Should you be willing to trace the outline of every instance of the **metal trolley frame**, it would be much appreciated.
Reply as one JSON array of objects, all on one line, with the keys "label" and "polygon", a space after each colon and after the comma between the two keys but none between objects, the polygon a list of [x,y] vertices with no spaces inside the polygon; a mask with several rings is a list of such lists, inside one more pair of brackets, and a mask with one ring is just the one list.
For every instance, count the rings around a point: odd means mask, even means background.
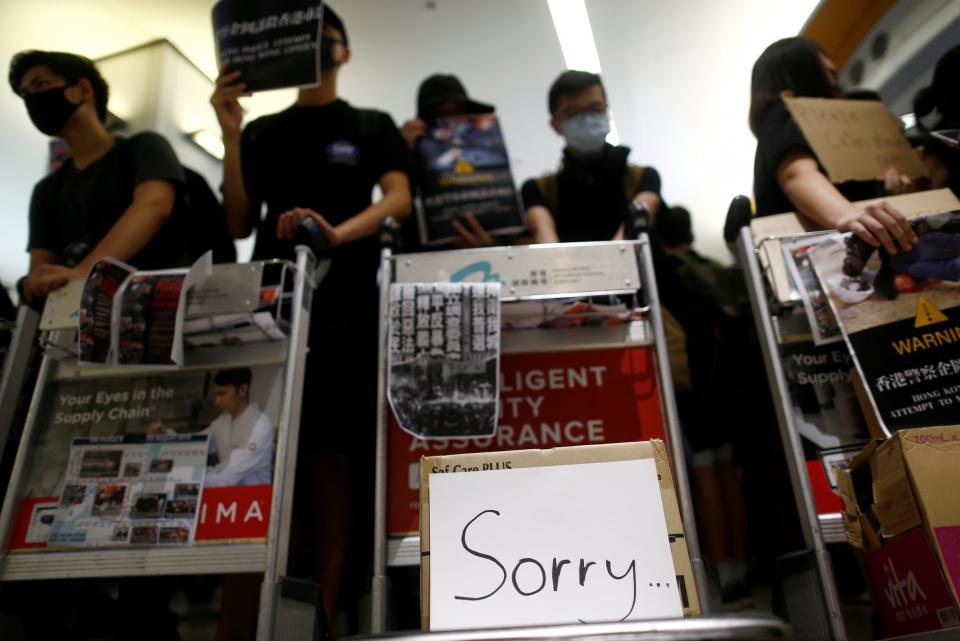
[{"label": "metal trolley frame", "polygon": [[[292,630],[301,630],[305,617],[313,625],[314,609],[304,614],[302,606],[284,595],[297,591],[284,588],[289,551],[289,540],[305,359],[309,326],[310,308],[319,270],[310,249],[299,245],[295,261],[267,261],[281,266],[281,299],[277,308],[289,309],[289,334],[285,339],[221,347],[207,347],[185,350],[186,366],[175,371],[199,371],[222,366],[278,365],[283,368],[280,413],[277,428],[276,460],[266,541],[259,542],[208,544],[171,548],[84,549],[10,554],[10,545],[30,449],[48,382],[124,376],[130,372],[121,368],[79,368],[75,367],[76,319],[71,317],[72,310],[48,304],[40,323],[41,338],[44,354],[0,517],[0,581],[165,575],[263,573],[257,634],[259,640],[282,638]],[[259,277],[266,263],[215,265],[215,275],[230,274],[230,280],[249,290],[239,305],[252,311],[258,305]],[[0,397],[3,401],[4,416],[0,417],[0,436],[9,431],[15,394],[17,367],[6,370]],[[11,358],[28,352],[36,336],[29,326],[37,321],[29,312],[20,316],[25,322]],[[136,373],[161,375],[169,371],[138,368]]]},{"label": "metal trolley frame", "polygon": [[[639,286],[645,303],[641,309],[642,319],[614,328],[607,327],[506,332],[501,336],[503,353],[528,352],[634,346],[652,347],[666,438],[668,442],[679,505],[701,609],[708,608],[707,583],[698,541],[691,494],[688,481],[682,436],[675,402],[660,305],[653,268],[649,237],[643,232],[638,240],[497,247],[421,254],[394,255],[388,241],[383,243],[380,272],[380,356],[378,368],[378,409],[376,442],[375,531],[372,594],[371,631],[378,635],[386,630],[388,581],[387,566],[419,564],[419,537],[413,536],[397,541],[389,541],[386,521],[388,489],[387,485],[388,447],[387,365],[389,317],[389,291],[391,283],[414,282],[440,282],[453,280],[450,267],[458,264],[485,265],[488,280],[495,271],[506,279],[500,299],[505,302],[606,295],[635,295]],[[535,286],[511,282],[508,277],[534,265],[556,267],[583,263],[584,259],[601,266],[587,286]]]}]

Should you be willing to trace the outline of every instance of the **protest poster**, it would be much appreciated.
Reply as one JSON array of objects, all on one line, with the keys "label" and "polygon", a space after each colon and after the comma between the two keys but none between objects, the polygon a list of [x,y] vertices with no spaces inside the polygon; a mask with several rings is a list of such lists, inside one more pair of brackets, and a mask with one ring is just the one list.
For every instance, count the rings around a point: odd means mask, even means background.
[{"label": "protest poster", "polygon": [[115,295],[128,276],[136,271],[134,267],[120,261],[107,257],[97,262],[92,268],[83,286],[79,311],[78,344],[78,361],[82,364],[88,363],[107,364],[110,355],[113,301]]},{"label": "protest poster", "polygon": [[929,174],[919,154],[912,147],[903,132],[903,124],[880,101],[848,100],[829,98],[791,97],[785,95],[783,99],[793,119],[796,123],[832,182],[839,183],[856,180],[883,180],[887,170],[893,167],[899,174],[914,178],[925,177]]},{"label": "protest poster", "polygon": [[960,212],[949,212],[909,220],[920,241],[912,250],[891,255],[884,250],[878,251],[851,233],[833,234],[808,255],[826,292],[880,422],[888,433],[908,428],[955,424],[960,402],[960,220]]},{"label": "protest poster", "polygon": [[126,279],[114,297],[112,315],[111,347],[117,365],[183,366],[183,338],[187,293],[198,281],[212,273],[212,252],[206,252],[188,269],[176,269],[136,272]]},{"label": "protest poster", "polygon": [[462,217],[469,212],[490,235],[497,236],[519,233],[524,229],[508,156],[498,119],[492,114],[445,116],[430,123],[426,132],[417,142],[418,182],[420,201],[417,211],[422,244],[438,245],[452,242],[459,237],[451,223],[458,221],[469,229]]},{"label": "protest poster", "polygon": [[250,93],[282,88],[318,86],[320,82],[320,41],[322,26],[323,4],[322,0],[221,0],[213,7],[212,18],[217,60],[231,72],[240,71],[239,82],[243,82]]},{"label": "protest poster", "polygon": [[[193,435],[209,437],[209,449],[199,463],[204,470],[193,540],[207,542],[265,538],[268,529],[274,464],[275,432],[281,410],[283,367],[279,364],[171,373],[142,373],[52,381],[43,391],[50,401],[41,407],[35,427],[36,446],[30,449],[21,505],[11,547],[17,549],[44,548],[49,534],[51,504],[59,510],[64,486],[79,484],[68,480],[79,478],[73,458],[76,442],[90,441],[95,449],[112,450],[115,443],[132,450]],[[129,483],[122,475],[102,478],[97,484]],[[122,472],[127,462],[136,463],[128,457],[119,461]],[[141,465],[141,477],[149,473],[149,464]],[[92,510],[94,495],[84,495]],[[166,458],[152,455],[150,460]]]},{"label": "protest poster", "polygon": [[200,502],[208,448],[208,435],[170,436],[133,436],[74,438],[57,511],[47,541],[49,546],[107,546],[149,544],[187,544],[193,540],[197,511]]},{"label": "protest poster", "polygon": [[496,431],[500,342],[500,283],[410,283],[391,285],[388,378],[388,399],[401,427],[406,431],[421,438],[464,437],[481,437],[493,435]]}]

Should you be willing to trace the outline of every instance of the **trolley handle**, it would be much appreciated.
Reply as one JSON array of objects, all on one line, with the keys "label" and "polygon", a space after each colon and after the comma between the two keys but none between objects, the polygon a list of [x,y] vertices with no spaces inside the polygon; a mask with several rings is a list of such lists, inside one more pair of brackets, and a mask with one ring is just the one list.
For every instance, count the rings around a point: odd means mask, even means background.
[{"label": "trolley handle", "polygon": [[731,203],[728,210],[723,232],[726,243],[735,243],[738,237],[741,228],[749,225],[752,218],[752,207],[750,199],[746,196],[742,195],[738,195],[732,199]]},{"label": "trolley handle", "polygon": [[631,202],[627,207],[624,218],[624,239],[629,240],[639,239],[640,234],[649,232],[650,228],[650,221],[651,217],[648,209],[643,203]]},{"label": "trolley handle", "polygon": [[379,227],[378,236],[379,242],[381,249],[390,249],[394,254],[398,250],[400,239],[400,224],[392,217],[388,216],[382,220]]},{"label": "trolley handle", "polygon": [[295,246],[300,245],[304,245],[310,248],[317,259],[325,258],[329,256],[333,248],[331,243],[326,233],[320,225],[313,219],[309,217],[304,217],[297,225],[294,231],[293,241]]}]

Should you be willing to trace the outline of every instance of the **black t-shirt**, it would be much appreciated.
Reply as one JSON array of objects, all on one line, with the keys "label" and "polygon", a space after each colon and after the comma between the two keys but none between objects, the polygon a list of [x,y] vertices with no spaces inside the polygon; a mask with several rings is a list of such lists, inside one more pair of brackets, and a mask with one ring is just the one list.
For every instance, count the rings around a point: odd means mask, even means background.
[{"label": "black t-shirt", "polygon": [[[241,141],[241,154],[244,182],[257,228],[254,259],[293,258],[293,242],[277,239],[276,228],[279,215],[295,207],[311,208],[335,226],[356,215],[371,205],[373,188],[385,173],[407,170],[408,149],[389,115],[376,111],[356,109],[344,101],[338,100],[326,106],[293,106],[281,112],[257,119],[245,127]],[[327,309],[349,298],[352,304],[376,305],[376,273],[380,256],[376,235],[341,246],[333,251],[331,269],[316,292]],[[263,202],[268,212],[262,220],[258,216]]]},{"label": "black t-shirt", "polygon": [[[783,191],[776,178],[777,169],[781,161],[791,152],[802,151],[815,155],[799,127],[794,121],[783,101],[779,99],[770,104],[762,118],[757,133],[757,146],[754,171],[754,189],[757,212],[756,216],[762,216],[794,211],[797,209]],[[876,181],[852,181],[836,185],[839,191],[850,201],[858,201],[878,196]],[[821,166],[821,172],[826,173]]]},{"label": "black t-shirt", "polygon": [[[177,188],[179,201],[185,179],[183,170],[168,142],[161,135],[151,132],[143,132],[126,139],[118,137],[109,151],[83,170],[78,170],[72,160],[67,160],[62,167],[39,182],[34,188],[30,208],[30,230],[28,250],[45,249],[63,256],[72,244],[70,254],[74,254],[78,243],[87,246],[76,257],[84,256],[100,242],[131,204],[135,188],[147,180],[167,180]],[[187,263],[184,221],[175,206],[173,215],[142,251],[128,261],[138,269],[154,269],[180,266]]]},{"label": "black t-shirt", "polygon": [[[552,207],[548,196],[542,193],[536,179],[529,179],[522,185],[521,194],[524,207],[541,206],[551,211],[560,242],[609,241],[623,222],[628,203],[624,188],[629,148],[622,146],[615,147],[608,145],[598,160],[587,162],[565,152],[562,166],[557,179],[557,201]],[[645,167],[634,195],[649,191],[659,195],[661,186],[660,176],[653,167]]]}]

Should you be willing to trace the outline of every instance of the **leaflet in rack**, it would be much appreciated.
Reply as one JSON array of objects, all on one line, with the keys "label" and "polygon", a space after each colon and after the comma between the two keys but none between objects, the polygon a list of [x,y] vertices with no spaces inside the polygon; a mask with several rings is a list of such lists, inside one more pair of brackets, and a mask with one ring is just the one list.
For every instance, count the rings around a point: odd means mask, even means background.
[{"label": "leaflet in rack", "polygon": [[144,544],[186,544],[193,541],[203,485],[208,451],[208,435],[188,435],[74,438],[62,492],[47,542],[49,546],[120,546]]}]

